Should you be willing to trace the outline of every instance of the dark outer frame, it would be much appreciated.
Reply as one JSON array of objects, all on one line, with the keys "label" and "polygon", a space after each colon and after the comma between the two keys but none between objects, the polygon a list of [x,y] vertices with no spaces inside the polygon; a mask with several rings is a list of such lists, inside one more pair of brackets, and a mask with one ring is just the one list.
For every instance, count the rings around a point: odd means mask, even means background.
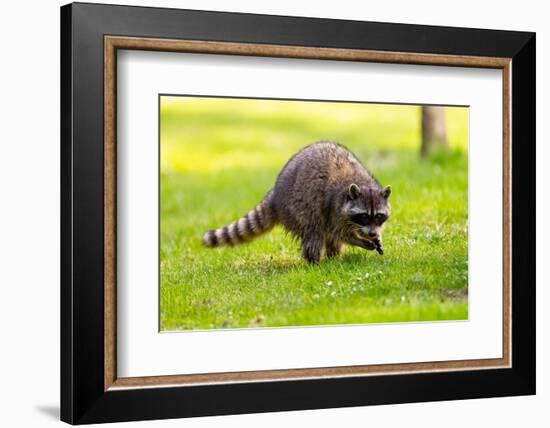
[{"label": "dark outer frame", "polygon": [[[534,394],[535,390],[535,33],[272,16],[77,3],[61,7],[61,420],[75,424],[306,409]],[[512,58],[512,204],[522,208],[512,211],[512,368],[354,377],[133,389],[104,390],[104,337],[104,117],[103,80],[104,40],[105,35],[332,48],[360,49],[425,54],[481,56]]]}]

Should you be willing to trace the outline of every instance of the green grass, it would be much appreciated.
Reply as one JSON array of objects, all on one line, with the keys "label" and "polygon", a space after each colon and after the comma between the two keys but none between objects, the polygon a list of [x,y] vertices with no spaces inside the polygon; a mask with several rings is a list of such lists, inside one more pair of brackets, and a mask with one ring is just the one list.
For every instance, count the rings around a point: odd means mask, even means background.
[{"label": "green grass", "polygon": [[[412,106],[390,106],[355,104],[330,104],[208,99],[163,98],[161,109],[161,285],[160,290],[161,330],[260,327],[467,319],[468,223],[467,141],[468,113],[466,109],[447,109],[447,117],[451,151],[436,153],[426,160],[419,159],[420,129],[420,108]],[[384,231],[385,256],[349,246],[341,257],[311,267],[301,259],[298,243],[279,227],[256,241],[242,246],[211,249],[202,247],[201,237],[206,230],[226,225],[254,207],[272,186],[279,171],[289,157],[303,146],[320,139],[337,140],[355,152],[382,183],[392,185],[392,216]]]}]

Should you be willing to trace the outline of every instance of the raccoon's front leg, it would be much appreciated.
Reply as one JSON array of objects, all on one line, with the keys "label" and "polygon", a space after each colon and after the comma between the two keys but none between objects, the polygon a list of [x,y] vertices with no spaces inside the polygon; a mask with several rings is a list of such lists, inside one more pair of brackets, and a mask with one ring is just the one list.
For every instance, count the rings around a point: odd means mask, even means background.
[{"label": "raccoon's front leg", "polygon": [[329,258],[333,258],[339,255],[341,251],[342,247],[342,243],[338,241],[331,240],[327,240],[325,243],[325,248],[326,256]]},{"label": "raccoon's front leg", "polygon": [[302,253],[307,262],[315,264],[319,263],[321,256],[322,251],[324,244],[324,240],[322,234],[314,234],[306,237],[302,238]]}]

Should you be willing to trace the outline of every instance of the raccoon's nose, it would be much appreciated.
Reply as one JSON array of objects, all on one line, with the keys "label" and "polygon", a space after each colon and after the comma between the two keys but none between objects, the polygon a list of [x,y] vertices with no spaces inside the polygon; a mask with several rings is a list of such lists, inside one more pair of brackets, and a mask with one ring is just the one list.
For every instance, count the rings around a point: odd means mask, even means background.
[{"label": "raccoon's nose", "polygon": [[377,236],[376,232],[373,230],[369,230],[368,235],[371,238],[376,238]]}]

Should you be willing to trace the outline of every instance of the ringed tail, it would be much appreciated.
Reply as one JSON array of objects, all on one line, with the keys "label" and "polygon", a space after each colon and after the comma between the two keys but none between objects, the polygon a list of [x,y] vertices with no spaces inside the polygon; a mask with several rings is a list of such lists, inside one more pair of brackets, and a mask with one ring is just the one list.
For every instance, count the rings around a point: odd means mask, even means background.
[{"label": "ringed tail", "polygon": [[222,228],[210,230],[203,235],[203,244],[207,247],[216,247],[226,245],[234,245],[248,242],[257,237],[262,235],[272,229],[276,223],[275,214],[272,207],[272,191],[270,191],[258,205],[241,218]]}]

